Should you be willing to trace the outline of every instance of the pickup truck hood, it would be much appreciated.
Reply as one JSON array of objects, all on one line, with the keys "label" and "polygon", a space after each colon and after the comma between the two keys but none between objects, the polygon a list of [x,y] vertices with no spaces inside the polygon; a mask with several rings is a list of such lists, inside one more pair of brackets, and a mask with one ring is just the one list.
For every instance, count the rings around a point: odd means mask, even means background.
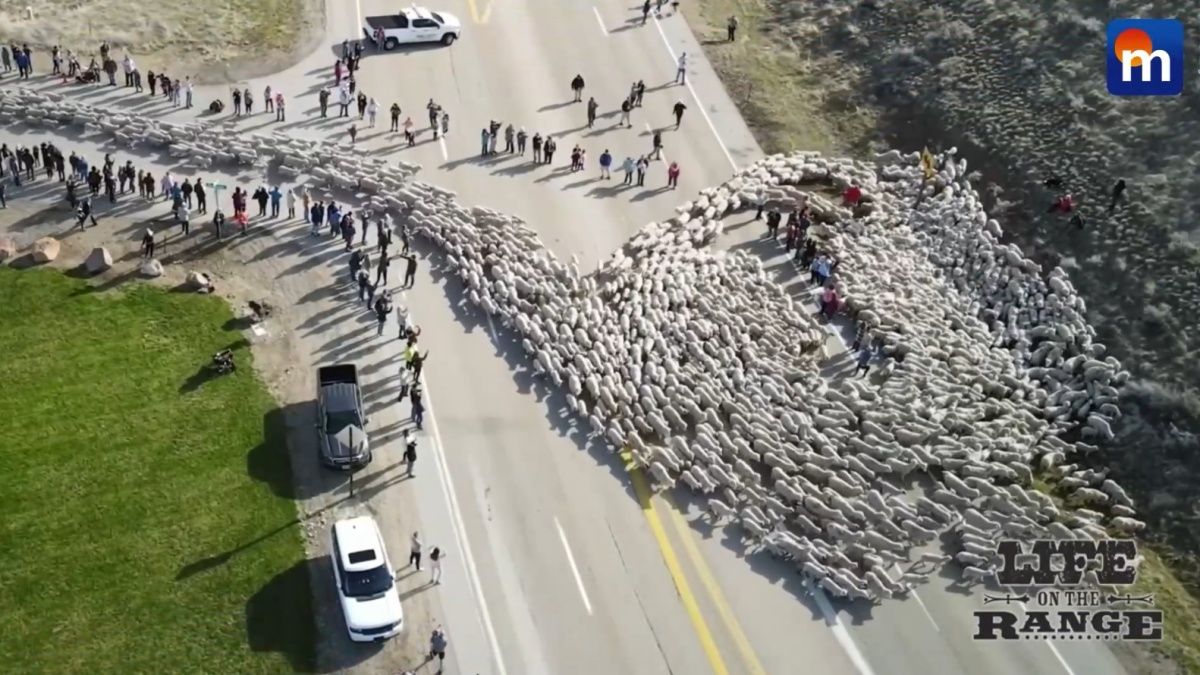
[{"label": "pickup truck hood", "polygon": [[365,453],[368,448],[367,436],[361,427],[349,425],[335,433],[325,435],[330,457],[334,460],[348,461]]},{"label": "pickup truck hood", "polygon": [[360,631],[399,623],[403,621],[403,613],[397,590],[393,587],[382,594],[365,598],[345,597],[341,598],[345,619],[351,629]]},{"label": "pickup truck hood", "polygon": [[441,16],[444,21],[444,27],[448,29],[459,30],[462,26],[460,19],[455,15],[446,12],[438,11],[437,13]]}]

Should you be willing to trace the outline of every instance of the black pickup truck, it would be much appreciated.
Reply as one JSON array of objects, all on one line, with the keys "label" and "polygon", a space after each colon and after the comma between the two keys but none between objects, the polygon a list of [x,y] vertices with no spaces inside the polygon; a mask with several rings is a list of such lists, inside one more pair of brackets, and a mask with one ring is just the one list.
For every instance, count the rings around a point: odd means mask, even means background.
[{"label": "black pickup truck", "polygon": [[370,462],[372,457],[365,426],[367,422],[356,367],[352,364],[343,364],[318,368],[317,415],[317,429],[321,462],[332,468],[349,469],[364,466]]}]

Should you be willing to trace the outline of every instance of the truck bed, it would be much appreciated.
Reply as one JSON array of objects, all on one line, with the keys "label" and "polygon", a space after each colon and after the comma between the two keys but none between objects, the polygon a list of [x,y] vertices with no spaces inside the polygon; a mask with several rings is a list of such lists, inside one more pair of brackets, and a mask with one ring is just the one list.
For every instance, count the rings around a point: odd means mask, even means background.
[{"label": "truck bed", "polygon": [[341,364],[330,366],[322,367],[318,369],[318,381],[321,386],[339,383],[357,384],[357,368],[352,364]]},{"label": "truck bed", "polygon": [[394,29],[408,28],[408,22],[406,18],[400,15],[380,15],[380,16],[365,17],[365,22],[373,29],[395,30]]}]

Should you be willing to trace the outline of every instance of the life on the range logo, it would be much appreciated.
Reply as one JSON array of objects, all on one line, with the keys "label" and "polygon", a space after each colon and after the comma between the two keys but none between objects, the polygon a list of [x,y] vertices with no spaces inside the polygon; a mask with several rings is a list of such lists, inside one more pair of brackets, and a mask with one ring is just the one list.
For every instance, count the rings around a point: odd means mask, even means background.
[{"label": "life on the range logo", "polygon": [[1126,590],[1136,582],[1139,561],[1135,540],[1036,540],[1028,546],[1019,541],[1004,540],[997,543],[997,554],[1001,564],[995,578],[1005,593],[984,593],[984,609],[974,611],[976,640],[1103,640],[1159,641],[1163,634],[1163,611],[1155,607],[1153,594],[1135,595]]}]

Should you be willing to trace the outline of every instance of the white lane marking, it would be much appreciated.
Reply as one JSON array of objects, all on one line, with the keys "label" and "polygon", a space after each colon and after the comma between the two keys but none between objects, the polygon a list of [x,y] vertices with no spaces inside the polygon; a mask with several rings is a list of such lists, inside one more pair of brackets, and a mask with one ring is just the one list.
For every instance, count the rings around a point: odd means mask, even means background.
[{"label": "white lane marking", "polygon": [[439,468],[439,477],[445,498],[453,519],[454,533],[466,564],[471,588],[476,600],[479,611],[479,617],[487,635],[496,669],[497,675],[507,675],[495,630],[489,612],[474,558],[466,532],[465,526],[443,450],[443,446],[433,409],[433,395],[427,378],[425,383],[427,406],[430,419],[430,428],[434,441],[433,453]]},{"label": "white lane marking", "polygon": [[[1075,675],[1073,670],[1062,655],[1055,645],[1053,640],[1043,640],[1052,653],[1068,675]],[[1024,602],[1017,601],[1023,612],[1029,612]],[[1006,587],[1005,590],[1010,595],[1014,595],[1011,588]]]},{"label": "white lane marking", "polygon": [[[720,147],[735,172],[738,168],[737,164],[731,155],[728,149],[721,138],[715,126],[697,95],[692,85],[692,81],[686,81],[685,85],[692,97],[713,134]],[[655,16],[654,21],[659,33],[671,57],[674,64],[678,64],[678,58],[673,50],[658,18]]]},{"label": "white lane marking", "polygon": [[607,36],[610,35],[597,8],[594,5],[592,8],[595,16],[603,33]]},{"label": "white lane marking", "polygon": [[356,0],[355,2],[356,18],[357,22],[356,27],[356,32],[360,31],[363,24],[362,17],[361,4],[361,0]]},{"label": "white lane marking", "polygon": [[873,670],[865,657],[857,647],[843,625],[838,620],[836,614],[822,589],[810,584],[809,587],[819,609],[836,640],[843,649],[859,673],[863,675],[875,675]]},{"label": "white lane marking", "polygon": [[554,520],[560,539],[562,543],[573,575],[586,610],[589,615],[593,613],[590,601],[585,589],[582,578],[578,569],[570,547],[564,531],[556,516]]},{"label": "white lane marking", "polygon": [[[909,591],[909,595],[914,598],[925,614],[937,632],[941,632],[940,628],[934,619],[924,603],[920,598],[915,589]],[[898,575],[902,573],[902,571],[898,563],[894,565],[894,573]]]},{"label": "white lane marking", "polygon": [[444,161],[448,161],[448,152],[447,147],[445,141],[445,136],[443,135],[438,139],[441,150],[442,156],[443,154]]}]

